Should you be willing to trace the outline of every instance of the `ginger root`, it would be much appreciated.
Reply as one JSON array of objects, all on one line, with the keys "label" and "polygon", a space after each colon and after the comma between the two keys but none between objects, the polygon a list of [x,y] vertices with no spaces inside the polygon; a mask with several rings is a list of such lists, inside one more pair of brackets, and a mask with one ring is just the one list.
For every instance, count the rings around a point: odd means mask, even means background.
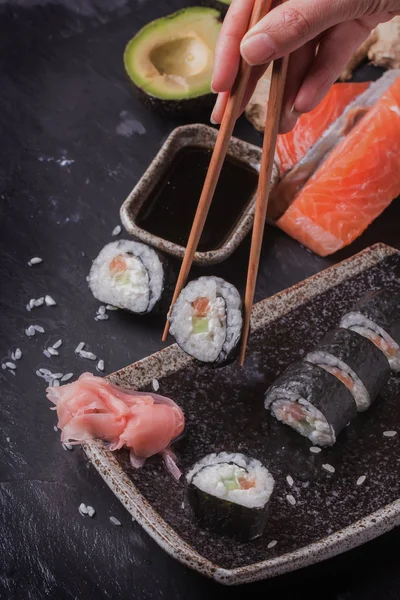
[{"label": "ginger root", "polygon": [[367,39],[353,56],[340,78],[343,81],[351,79],[353,71],[366,57],[376,66],[392,69],[400,68],[400,16],[395,16],[392,20],[378,25],[371,33]]},{"label": "ginger root", "polygon": [[267,107],[272,70],[272,64],[260,79],[257,84],[255,91],[245,110],[245,115],[250,122],[258,131],[263,132],[265,126]]}]

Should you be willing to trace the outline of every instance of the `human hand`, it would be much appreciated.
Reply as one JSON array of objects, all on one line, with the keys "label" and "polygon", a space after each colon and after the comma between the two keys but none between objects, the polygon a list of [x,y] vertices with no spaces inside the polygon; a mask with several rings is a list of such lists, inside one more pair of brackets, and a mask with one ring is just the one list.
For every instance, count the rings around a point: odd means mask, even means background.
[{"label": "human hand", "polygon": [[219,95],[211,117],[212,123],[220,123],[239,67],[240,54],[253,68],[241,108],[245,108],[253,93],[257,82],[271,61],[290,53],[289,64],[281,118],[280,133],[292,130],[300,114],[314,110],[347,65],[352,55],[378,24],[389,20],[400,13],[400,0],[288,0],[272,10],[246,34],[246,31],[255,0],[233,0],[223,24],[218,42],[216,46],[212,90]]}]

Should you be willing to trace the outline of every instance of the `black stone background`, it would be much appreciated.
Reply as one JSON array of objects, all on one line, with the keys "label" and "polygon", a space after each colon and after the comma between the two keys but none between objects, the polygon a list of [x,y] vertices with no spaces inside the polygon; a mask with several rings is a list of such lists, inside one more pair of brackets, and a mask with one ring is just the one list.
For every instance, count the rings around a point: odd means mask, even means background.
[{"label": "black stone background", "polygon": [[[146,22],[192,3],[179,0],[0,0],[0,289],[0,358],[4,361],[17,346],[24,352],[15,376],[0,371],[0,598],[33,599],[199,599],[211,594],[233,599],[248,595],[289,600],[396,600],[400,599],[399,534],[398,529],[340,557],[280,578],[237,588],[223,588],[182,566],[161,550],[129,516],[79,450],[65,452],[53,427],[56,421],[44,396],[44,382],[35,375],[36,368],[49,366],[55,372],[94,370],[94,364],[78,358],[73,351],[80,340],[105,361],[107,374],[160,349],[161,317],[140,318],[113,312],[107,322],[93,320],[98,304],[87,290],[86,276],[92,260],[104,244],[112,240],[111,231],[119,221],[118,208],[177,122],[152,113],[135,99],[123,72],[122,55],[126,41]],[[257,301],[299,281],[379,240],[400,248],[399,220],[400,205],[397,200],[353,246],[327,260],[313,255],[277,230],[266,229],[256,296]],[[228,261],[208,271],[223,276],[243,290],[249,246],[247,239]],[[58,306],[25,311],[27,300],[49,293],[58,301]],[[235,134],[256,144],[262,138],[242,119]],[[62,337],[60,356],[49,360],[41,354],[44,347]],[[47,331],[28,340],[23,331],[31,323],[41,324]],[[77,509],[81,502],[95,506],[96,517],[82,519]],[[147,133],[126,135],[133,119],[143,126]],[[26,263],[34,255],[44,258],[43,264],[30,268]],[[358,77],[375,77],[375,73],[365,67]],[[111,514],[122,522],[121,528],[109,523]]]}]

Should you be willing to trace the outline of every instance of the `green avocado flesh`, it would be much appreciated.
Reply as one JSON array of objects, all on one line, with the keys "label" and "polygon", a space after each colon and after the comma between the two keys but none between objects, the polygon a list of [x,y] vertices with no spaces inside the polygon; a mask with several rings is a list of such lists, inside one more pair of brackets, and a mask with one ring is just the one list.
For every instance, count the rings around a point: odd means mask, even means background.
[{"label": "green avocado flesh", "polygon": [[209,325],[208,318],[206,317],[192,317],[192,332],[195,334],[203,333],[207,333],[209,330]]},{"label": "green avocado flesh", "polygon": [[149,23],[132,38],[125,49],[124,58],[125,69],[135,85],[150,96],[166,100],[180,100],[193,98],[211,93],[211,81],[215,46],[221,27],[220,12],[214,9],[202,7],[189,7],[178,12]]},{"label": "green avocado flesh", "polygon": [[223,479],[223,483],[227,491],[231,491],[236,489],[240,489],[240,485],[239,484],[235,478],[231,478],[233,479]]}]

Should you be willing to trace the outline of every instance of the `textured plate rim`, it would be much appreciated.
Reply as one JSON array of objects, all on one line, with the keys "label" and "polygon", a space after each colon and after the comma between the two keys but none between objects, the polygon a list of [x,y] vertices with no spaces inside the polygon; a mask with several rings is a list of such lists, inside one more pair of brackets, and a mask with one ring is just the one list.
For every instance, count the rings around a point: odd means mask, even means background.
[{"label": "textured plate rim", "polygon": [[[180,562],[220,583],[227,585],[236,585],[269,578],[316,563],[356,547],[391,530],[400,523],[400,499],[385,506],[333,534],[298,549],[277,557],[233,569],[221,568],[202,556],[178,535],[162,518],[145,499],[120,466],[110,451],[102,444],[91,443],[84,446],[85,453],[104,480],[128,511],[151,537],[169,554]],[[256,330],[342,282],[377,264],[398,251],[384,244],[375,244],[350,258],[330,267],[303,281],[255,305],[252,317],[252,329]],[[180,369],[192,360],[174,344],[109,376],[111,380],[124,374],[131,379],[136,376],[142,386],[150,383],[152,379]]]}]

